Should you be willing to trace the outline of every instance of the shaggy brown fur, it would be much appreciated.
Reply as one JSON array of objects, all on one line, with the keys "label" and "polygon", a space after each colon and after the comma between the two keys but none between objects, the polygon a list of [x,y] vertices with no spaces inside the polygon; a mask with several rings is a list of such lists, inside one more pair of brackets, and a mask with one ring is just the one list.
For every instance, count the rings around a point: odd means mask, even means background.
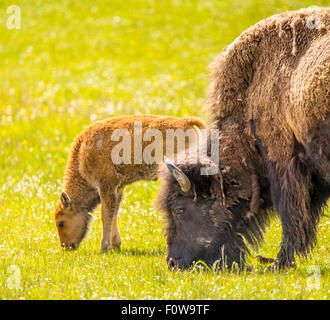
[{"label": "shaggy brown fur", "polygon": [[[261,21],[244,32],[216,58],[212,66],[212,78],[208,100],[208,108],[214,122],[213,127],[220,129],[220,164],[225,193],[225,204],[220,202],[222,213],[230,216],[231,232],[242,234],[251,243],[259,242],[262,238],[262,226],[272,206],[276,208],[282,222],[283,234],[281,248],[277,258],[280,267],[291,266],[294,261],[294,254],[305,255],[311,250],[316,240],[316,230],[319,219],[330,193],[330,39],[329,35],[330,19],[330,9],[304,9],[293,12],[286,12]],[[160,203],[165,210],[170,210],[170,202],[175,203],[182,196],[173,192],[176,182],[168,178],[169,172],[165,174],[166,182],[160,196]],[[179,166],[190,179],[197,179],[192,172],[196,171],[188,165]],[[253,232],[250,224],[251,218],[259,222]],[[170,231],[168,237],[172,238],[176,237]],[[248,230],[242,231],[242,224]],[[169,212],[169,220],[174,219]],[[194,197],[191,193],[185,197]],[[206,188],[210,182],[205,181]],[[244,247],[241,241],[239,246]]]},{"label": "shaggy brown fur", "polygon": [[[206,124],[201,119],[194,117],[179,118],[153,115],[135,115],[110,118],[110,119],[96,122],[87,127],[74,141],[70,153],[65,175],[64,190],[55,212],[55,219],[59,234],[62,247],[70,247],[74,249],[78,247],[87,230],[91,217],[90,213],[101,201],[102,205],[103,236],[101,250],[106,250],[119,248],[121,243],[117,223],[117,213],[125,186],[139,180],[157,180],[158,163],[150,164],[143,162],[139,164],[134,164],[134,125],[139,121],[142,125],[142,135],[148,129],[159,129],[165,138],[167,129],[180,129],[185,130],[199,128],[206,128]],[[115,129],[126,129],[130,132],[132,153],[131,164],[114,164],[111,157],[112,150],[119,142],[113,141],[112,134]],[[166,153],[166,140],[163,139],[163,151],[165,156],[173,156]],[[151,142],[143,142],[141,151],[147,147]]]}]

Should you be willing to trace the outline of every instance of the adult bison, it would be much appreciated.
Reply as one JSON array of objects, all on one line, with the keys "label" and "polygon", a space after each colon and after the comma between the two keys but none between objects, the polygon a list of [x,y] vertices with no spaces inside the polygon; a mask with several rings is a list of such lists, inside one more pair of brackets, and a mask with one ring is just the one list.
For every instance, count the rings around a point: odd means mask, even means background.
[{"label": "adult bison", "polygon": [[216,175],[200,175],[201,167],[214,165],[210,160],[175,165],[168,162],[168,168],[163,173],[164,181],[158,200],[160,208],[167,213],[167,225],[168,265],[172,268],[187,268],[195,261],[202,260],[210,266],[217,262],[230,266],[235,262],[241,266],[244,264],[247,251],[247,243],[257,246],[262,239],[265,225],[274,206],[281,220],[283,233],[281,247],[274,266],[281,268],[293,266],[296,254],[306,256],[316,242],[317,225],[330,194],[330,53],[330,39],[329,35],[330,9],[314,8],[279,14],[258,23],[244,32],[216,58],[212,66],[212,78],[208,100],[208,106],[215,124],[211,127],[219,130],[219,169]]}]

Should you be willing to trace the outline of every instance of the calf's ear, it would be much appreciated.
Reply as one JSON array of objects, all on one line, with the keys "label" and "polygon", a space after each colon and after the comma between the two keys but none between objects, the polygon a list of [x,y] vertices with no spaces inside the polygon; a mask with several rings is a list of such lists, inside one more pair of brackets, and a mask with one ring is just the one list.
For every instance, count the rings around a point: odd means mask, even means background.
[{"label": "calf's ear", "polygon": [[61,197],[61,201],[64,207],[67,208],[69,207],[70,203],[70,199],[68,195],[64,192],[62,192]]}]

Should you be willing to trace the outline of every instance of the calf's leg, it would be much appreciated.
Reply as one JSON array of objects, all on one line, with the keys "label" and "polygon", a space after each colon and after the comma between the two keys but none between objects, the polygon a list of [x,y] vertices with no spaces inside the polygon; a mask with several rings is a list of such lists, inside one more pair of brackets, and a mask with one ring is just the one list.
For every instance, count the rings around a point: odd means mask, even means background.
[{"label": "calf's leg", "polygon": [[111,229],[110,242],[110,249],[114,250],[119,249],[120,249],[121,244],[121,240],[117,224],[118,212],[120,204],[122,197],[123,192],[123,188],[118,188],[117,194],[116,197],[116,205],[114,215],[112,221]]},{"label": "calf's leg", "polygon": [[115,216],[117,204],[116,188],[112,186],[110,187],[100,189],[101,205],[102,205],[101,214],[103,226],[103,235],[101,245],[101,252],[105,252],[111,250],[111,231],[113,227]]}]

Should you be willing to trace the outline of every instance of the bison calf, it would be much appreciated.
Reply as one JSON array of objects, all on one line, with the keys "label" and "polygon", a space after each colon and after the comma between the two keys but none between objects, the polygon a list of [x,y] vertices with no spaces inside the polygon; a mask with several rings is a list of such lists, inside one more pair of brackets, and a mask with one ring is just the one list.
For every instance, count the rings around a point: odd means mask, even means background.
[{"label": "bison calf", "polygon": [[[196,142],[198,138],[198,129],[206,128],[205,123],[198,118],[192,117],[181,118],[151,115],[137,115],[116,117],[94,123],[89,126],[75,139],[70,152],[65,175],[64,190],[57,205],[55,213],[55,220],[62,247],[76,249],[85,235],[92,217],[90,213],[101,201],[102,209],[103,236],[101,247],[102,251],[120,248],[121,242],[117,224],[117,213],[125,186],[140,180],[156,180],[158,164],[162,162],[164,156],[170,157],[188,146],[187,136],[190,144]],[[178,144],[180,133],[183,138],[183,143]],[[173,144],[175,135],[177,143]]]}]

